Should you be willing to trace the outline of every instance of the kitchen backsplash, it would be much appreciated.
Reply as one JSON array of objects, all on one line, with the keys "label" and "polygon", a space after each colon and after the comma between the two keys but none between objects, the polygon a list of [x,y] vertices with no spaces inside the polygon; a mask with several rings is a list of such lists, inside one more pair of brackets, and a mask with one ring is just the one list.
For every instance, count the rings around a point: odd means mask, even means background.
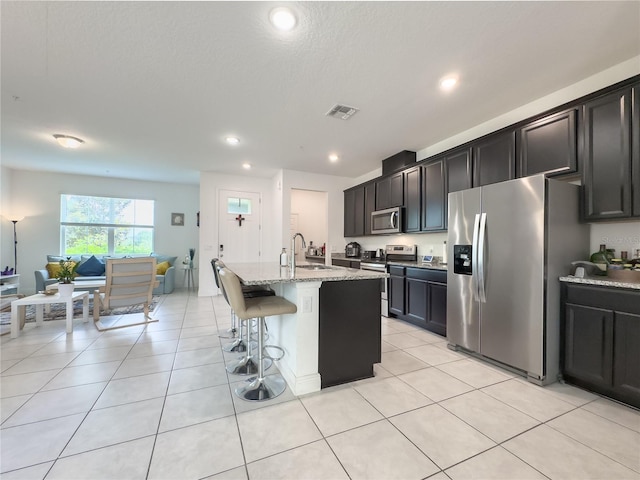
[{"label": "kitchen backsplash", "polygon": [[[601,243],[606,244],[608,248],[614,248],[618,256],[622,250],[626,250],[631,258],[640,247],[640,222],[635,220],[630,222],[602,223],[590,224],[590,253],[597,251]],[[447,239],[447,232],[442,233],[385,235],[350,238],[349,241],[357,241],[361,246],[361,250],[375,250],[389,244],[418,245],[418,256],[431,254],[441,257],[443,253],[444,243]]]},{"label": "kitchen backsplash", "polygon": [[443,255],[444,243],[447,239],[447,232],[440,233],[420,234],[410,234],[384,235],[350,238],[349,241],[357,241],[361,246],[361,250],[374,250],[379,248],[383,248],[387,245],[395,244],[402,245],[418,245],[417,252],[418,256],[425,255],[432,255],[440,257]]},{"label": "kitchen backsplash", "polygon": [[634,222],[596,223],[590,225],[591,229],[590,236],[590,250],[592,253],[598,250],[600,244],[606,244],[607,248],[614,248],[616,252],[616,256],[619,256],[621,251],[627,251],[630,259],[634,256],[636,249],[640,249],[640,222],[636,221]]}]

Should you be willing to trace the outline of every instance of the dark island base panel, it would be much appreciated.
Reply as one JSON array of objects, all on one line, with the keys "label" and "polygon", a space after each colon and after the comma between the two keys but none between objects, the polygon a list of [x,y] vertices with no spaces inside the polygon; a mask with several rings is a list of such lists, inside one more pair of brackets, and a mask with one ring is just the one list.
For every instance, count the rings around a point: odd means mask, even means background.
[{"label": "dark island base panel", "polygon": [[321,376],[321,389],[332,386],[366,378],[373,377],[373,364],[381,362],[381,280],[363,280],[359,281],[323,282],[319,294],[319,372]]}]

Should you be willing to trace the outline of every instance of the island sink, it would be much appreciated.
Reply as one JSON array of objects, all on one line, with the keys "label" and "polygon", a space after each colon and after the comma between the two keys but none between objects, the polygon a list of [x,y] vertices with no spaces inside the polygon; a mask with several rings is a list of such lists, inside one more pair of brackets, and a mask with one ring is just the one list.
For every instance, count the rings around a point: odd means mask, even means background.
[{"label": "island sink", "polygon": [[332,270],[333,268],[334,267],[318,264],[317,265],[311,264],[307,264],[305,265],[296,265],[296,268],[299,268],[311,270]]}]

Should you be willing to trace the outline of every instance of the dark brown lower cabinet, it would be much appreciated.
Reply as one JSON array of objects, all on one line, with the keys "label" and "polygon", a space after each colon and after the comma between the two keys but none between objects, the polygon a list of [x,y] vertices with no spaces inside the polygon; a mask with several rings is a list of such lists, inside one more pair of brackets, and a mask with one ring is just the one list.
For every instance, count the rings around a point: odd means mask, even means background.
[{"label": "dark brown lower cabinet", "polygon": [[427,293],[428,297],[428,304],[427,329],[446,337],[446,322],[447,300],[447,287],[446,283],[434,282],[428,282],[428,289]]},{"label": "dark brown lower cabinet", "polygon": [[566,381],[640,408],[640,325],[640,291],[627,290],[615,288],[568,284],[563,284],[562,289],[563,307],[561,367],[563,376]]},{"label": "dark brown lower cabinet", "polygon": [[414,278],[406,278],[405,282],[406,307],[406,317],[411,320],[425,325],[427,321],[427,302],[428,298],[427,289],[427,281]]},{"label": "dark brown lower cabinet", "polygon": [[[640,400],[640,315],[616,312],[614,319],[614,328],[613,383],[614,389],[624,393],[625,396],[634,397]],[[635,406],[640,407],[640,404],[636,403]]]},{"label": "dark brown lower cabinet", "polygon": [[610,385],[612,381],[612,363],[613,311],[567,303],[566,308],[566,321],[565,330],[566,334],[565,349],[565,374],[597,384]]},{"label": "dark brown lower cabinet", "polygon": [[353,260],[337,258],[333,258],[332,261],[332,265],[337,266],[343,266],[341,267],[360,269],[360,260]]},{"label": "dark brown lower cabinet", "polygon": [[391,267],[396,269],[396,276],[391,269],[392,275],[389,280],[389,313],[396,317],[422,327],[435,333],[446,336],[446,271],[410,267],[406,268],[403,277],[397,274],[400,267]]},{"label": "dark brown lower cabinet", "polygon": [[391,266],[389,268],[390,277],[388,279],[388,307],[390,315],[401,317],[405,315],[405,267]]}]

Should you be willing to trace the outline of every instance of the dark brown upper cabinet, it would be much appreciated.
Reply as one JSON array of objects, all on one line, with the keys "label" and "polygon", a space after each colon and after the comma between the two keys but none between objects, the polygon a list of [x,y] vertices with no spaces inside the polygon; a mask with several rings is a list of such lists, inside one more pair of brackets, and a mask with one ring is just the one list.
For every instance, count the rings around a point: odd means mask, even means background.
[{"label": "dark brown upper cabinet", "polygon": [[422,172],[421,167],[417,166],[405,171],[404,176],[404,193],[405,197],[404,202],[405,209],[404,216],[404,232],[420,232],[422,225],[421,219],[422,197]]},{"label": "dark brown upper cabinet", "polygon": [[382,210],[393,207],[403,206],[404,198],[404,172],[398,172],[376,181],[376,210]]},{"label": "dark brown upper cabinet", "polygon": [[446,189],[445,158],[442,158],[426,164],[422,167],[423,187],[422,222],[422,231],[437,231],[446,229],[447,211],[447,194]]},{"label": "dark brown upper cabinet", "polygon": [[375,210],[376,194],[376,186],[374,182],[372,182],[364,185],[365,204],[364,211],[364,226],[365,224],[364,233],[366,235],[371,235],[371,213]]},{"label": "dark brown upper cabinet", "polygon": [[519,169],[518,176],[523,177],[543,173],[551,175],[571,173],[577,171],[577,109],[572,109],[551,115],[526,125],[519,130]]},{"label": "dark brown upper cabinet", "polygon": [[640,83],[633,86],[632,91],[633,108],[632,115],[632,195],[633,203],[632,212],[633,216],[640,217]]},{"label": "dark brown upper cabinet", "polygon": [[451,153],[445,155],[445,163],[447,188],[445,193],[445,197],[449,193],[472,188],[472,150],[469,146],[461,149],[452,151]]},{"label": "dark brown upper cabinet", "polygon": [[344,236],[347,237],[360,236],[364,235],[364,227],[365,193],[364,185],[344,191]]},{"label": "dark brown upper cabinet", "polygon": [[486,185],[512,179],[516,177],[515,166],[515,156],[516,152],[515,143],[515,131],[508,131],[490,135],[472,143],[474,168],[473,183],[473,187]]},{"label": "dark brown upper cabinet", "polygon": [[590,101],[583,106],[584,112],[583,137],[584,141],[583,156],[583,169],[584,217],[586,221],[630,217],[632,212],[631,193],[631,184],[632,88],[626,88]]}]

